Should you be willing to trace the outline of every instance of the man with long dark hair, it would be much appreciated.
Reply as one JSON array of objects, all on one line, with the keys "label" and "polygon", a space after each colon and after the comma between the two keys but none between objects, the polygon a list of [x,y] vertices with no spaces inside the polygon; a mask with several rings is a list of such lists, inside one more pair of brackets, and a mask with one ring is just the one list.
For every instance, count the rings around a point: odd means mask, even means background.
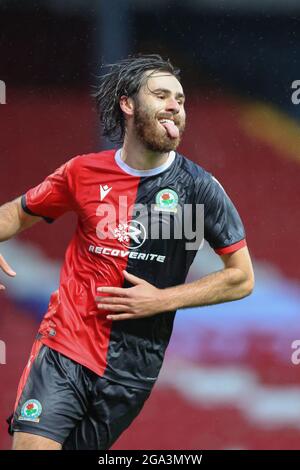
[{"label": "man with long dark hair", "polygon": [[[176,151],[185,127],[184,94],[177,69],[157,55],[141,55],[123,60],[110,66],[102,76],[95,95],[99,109],[105,137],[124,143],[119,149],[78,156],[65,163],[41,183],[19,198],[2,206],[0,210],[0,241],[6,240],[42,219],[51,222],[68,211],[75,211],[79,218],[76,232],[67,249],[61,273],[59,289],[51,295],[48,310],[41,324],[27,365],[21,378],[10,428],[14,436],[13,449],[109,449],[141,410],[157,379],[171,335],[176,309],[214,304],[240,299],[250,294],[255,283],[243,225],[236,209],[221,185],[211,174]],[[202,232],[211,246],[222,258],[225,268],[188,284],[184,284],[190,266],[203,239]],[[16,275],[1,256],[0,266],[7,275]]]}]

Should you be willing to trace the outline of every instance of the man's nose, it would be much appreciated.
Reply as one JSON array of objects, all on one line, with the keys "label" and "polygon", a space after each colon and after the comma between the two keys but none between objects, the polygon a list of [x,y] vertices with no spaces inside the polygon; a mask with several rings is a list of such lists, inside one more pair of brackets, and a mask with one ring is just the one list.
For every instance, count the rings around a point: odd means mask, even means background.
[{"label": "man's nose", "polygon": [[169,98],[168,99],[166,105],[166,110],[171,111],[177,113],[180,111],[180,107],[179,104],[175,98],[171,97]]}]

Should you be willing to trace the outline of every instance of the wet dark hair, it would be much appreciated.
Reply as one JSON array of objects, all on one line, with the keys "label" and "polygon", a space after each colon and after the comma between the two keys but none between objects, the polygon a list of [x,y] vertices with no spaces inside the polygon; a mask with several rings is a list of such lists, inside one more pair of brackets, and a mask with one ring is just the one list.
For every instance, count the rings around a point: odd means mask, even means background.
[{"label": "wet dark hair", "polygon": [[99,83],[93,96],[95,97],[98,111],[103,128],[103,135],[107,137],[114,142],[122,142],[125,132],[125,121],[124,116],[119,104],[119,100],[123,95],[134,98],[144,83],[145,73],[150,70],[154,72],[167,72],[179,79],[180,70],[174,67],[169,60],[164,60],[159,54],[143,55],[131,56],[116,63],[103,66],[110,69],[99,78]]}]

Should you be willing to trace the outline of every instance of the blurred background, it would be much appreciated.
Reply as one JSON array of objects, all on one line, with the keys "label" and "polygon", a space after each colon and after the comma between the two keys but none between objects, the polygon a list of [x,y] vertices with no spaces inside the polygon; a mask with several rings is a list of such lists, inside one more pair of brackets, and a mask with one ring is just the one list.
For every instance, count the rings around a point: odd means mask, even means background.
[{"label": "blurred background", "polygon": [[[109,144],[101,139],[91,89],[102,63],[108,63],[133,53],[160,53],[182,69],[182,82],[187,98],[188,125],[180,151],[214,174],[220,181],[237,206],[246,226],[248,244],[255,264],[256,291],[246,299],[217,306],[178,312],[174,331],[159,379],[140,416],[115,444],[113,449],[300,449],[300,366],[292,362],[292,342],[300,338],[299,204],[300,188],[300,106],[292,102],[292,83],[300,77],[300,2],[296,0],[134,0],[0,1],[0,79],[6,83],[6,104],[0,104],[0,205],[17,197],[41,181],[58,166],[75,155],[105,148]],[[46,310],[50,293],[57,288],[60,268],[66,247],[74,230],[76,219],[71,213],[51,225],[42,222],[14,239],[1,244],[0,251],[18,274],[12,281],[0,275],[8,290],[0,295],[0,339],[6,343],[6,364],[0,364],[0,449],[9,449],[12,441],[6,432],[5,419],[12,411],[20,375],[27,362],[31,346],[40,321]],[[189,281],[221,268],[220,260],[207,245],[198,255],[190,272]]]}]

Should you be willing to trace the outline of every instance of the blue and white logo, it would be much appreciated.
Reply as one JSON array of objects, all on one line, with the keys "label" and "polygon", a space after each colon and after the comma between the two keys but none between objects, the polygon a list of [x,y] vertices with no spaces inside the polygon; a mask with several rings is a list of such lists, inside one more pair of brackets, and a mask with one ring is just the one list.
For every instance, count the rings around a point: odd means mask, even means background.
[{"label": "blue and white logo", "polygon": [[37,400],[33,399],[29,400],[27,400],[22,407],[21,412],[21,416],[17,419],[22,420],[34,422],[39,422],[39,418],[42,412],[42,407],[41,403]]}]

